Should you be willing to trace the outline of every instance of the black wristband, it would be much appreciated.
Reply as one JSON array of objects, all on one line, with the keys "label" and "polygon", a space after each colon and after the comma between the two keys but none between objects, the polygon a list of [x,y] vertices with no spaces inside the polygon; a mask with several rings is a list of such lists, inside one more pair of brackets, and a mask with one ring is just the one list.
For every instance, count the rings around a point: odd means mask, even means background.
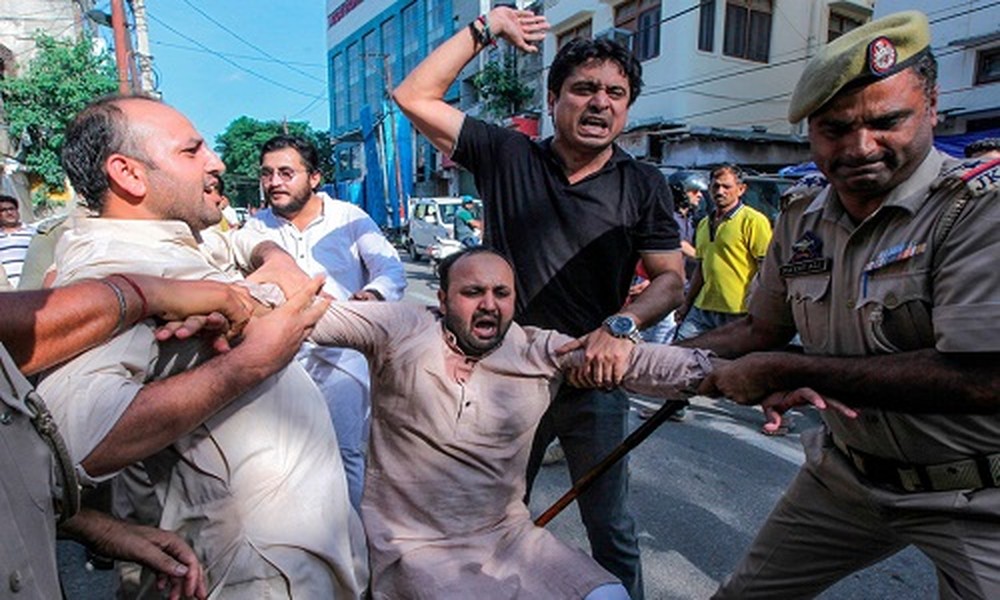
[{"label": "black wristband", "polygon": [[476,26],[477,23],[481,23],[478,19],[471,21],[468,25],[468,27],[476,44],[484,48],[489,45],[489,40],[486,34]]}]

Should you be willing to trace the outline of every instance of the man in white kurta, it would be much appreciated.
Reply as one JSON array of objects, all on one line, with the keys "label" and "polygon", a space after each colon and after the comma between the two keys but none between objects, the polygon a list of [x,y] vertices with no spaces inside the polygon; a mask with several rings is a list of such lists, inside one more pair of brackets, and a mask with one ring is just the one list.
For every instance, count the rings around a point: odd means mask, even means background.
[{"label": "man in white kurta", "polygon": [[[358,520],[349,504],[336,441],[322,396],[300,365],[295,362],[208,414],[201,423],[143,461],[163,508],[160,525],[188,539],[205,565],[211,589],[223,598],[358,598],[365,579],[363,541],[350,535]],[[79,220],[60,242],[56,252],[57,284],[122,272],[159,275],[180,279],[233,280],[203,256],[193,232],[219,219],[217,206],[205,204],[202,193],[222,166],[183,116],[162,104],[146,99],[100,100],[80,114],[66,135],[69,151],[87,153],[80,141],[96,135],[92,122],[107,113],[125,120],[116,125],[146,144],[125,146],[91,162],[105,167],[110,189],[93,195],[78,165],[69,164],[70,178],[102,217]],[[156,397],[151,392],[206,359],[208,349],[197,340],[156,343],[153,322],[144,322],[55,369],[41,383],[38,390],[47,398],[84,482],[96,482],[114,475],[105,468],[93,474],[85,467],[110,439],[123,439],[118,423]],[[173,415],[160,413],[165,429]]]},{"label": "man in white kurta", "polygon": [[[238,258],[244,267],[248,266],[250,251],[261,241],[269,239],[288,252],[309,276],[325,275],[324,291],[338,300],[397,301],[402,298],[406,285],[404,269],[396,251],[369,216],[360,208],[315,190],[321,182],[317,150],[309,140],[299,136],[278,135],[265,142],[261,150],[261,186],[269,205],[232,236]],[[370,414],[368,365],[364,357],[352,349],[319,346],[306,341],[297,357],[323,393],[334,424],[347,478],[352,506],[360,507]]]},{"label": "man in white kurta", "polygon": [[[534,525],[524,501],[525,467],[535,429],[562,379],[563,368],[583,363],[578,353],[559,355],[556,351],[572,339],[556,332],[512,324],[506,329],[513,311],[513,275],[506,261],[490,251],[477,247],[441,264],[453,276],[443,275],[440,310],[406,303],[333,303],[311,336],[318,342],[357,348],[369,358],[372,375],[372,435],[362,510],[371,556],[373,598],[460,599],[540,599],[627,597],[624,588],[616,585],[618,595],[590,596],[617,580],[584,552],[568,547],[547,531]],[[654,344],[635,346],[625,378],[625,387],[645,394],[677,394],[697,384],[711,368],[707,353]],[[474,348],[476,335],[483,343]],[[464,312],[459,303],[468,298]]]}]

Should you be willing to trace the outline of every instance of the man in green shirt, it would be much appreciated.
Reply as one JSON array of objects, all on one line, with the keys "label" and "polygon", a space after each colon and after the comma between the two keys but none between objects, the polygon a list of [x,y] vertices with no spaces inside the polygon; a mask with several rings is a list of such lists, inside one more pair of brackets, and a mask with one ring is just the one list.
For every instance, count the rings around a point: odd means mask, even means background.
[{"label": "man in green shirt", "polygon": [[455,239],[462,243],[466,247],[472,247],[480,245],[481,241],[477,232],[482,230],[482,225],[481,221],[475,218],[474,209],[475,202],[471,196],[463,196],[461,206],[456,212],[454,222],[454,231]]}]

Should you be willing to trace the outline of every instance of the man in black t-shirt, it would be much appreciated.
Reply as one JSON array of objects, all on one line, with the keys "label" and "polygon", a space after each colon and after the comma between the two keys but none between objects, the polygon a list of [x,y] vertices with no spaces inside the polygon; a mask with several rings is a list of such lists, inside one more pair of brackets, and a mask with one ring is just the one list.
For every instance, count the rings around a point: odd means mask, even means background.
[{"label": "man in black t-shirt", "polygon": [[[628,397],[616,387],[639,328],[656,322],[682,301],[683,264],[670,193],[664,178],[654,166],[638,163],[613,143],[627,121],[628,110],[641,88],[641,66],[626,48],[607,40],[573,40],[561,49],[548,72],[548,107],[556,130],[553,137],[537,144],[524,135],[472,119],[443,101],[444,94],[466,64],[496,37],[530,53],[549,27],[545,19],[530,12],[497,7],[442,44],[396,88],[394,98],[416,127],[440,149],[473,173],[484,205],[485,243],[513,260],[518,297],[515,318],[519,323],[557,329],[580,338],[565,348],[586,347],[587,364],[570,374],[538,428],[529,469],[529,489],[547,443],[556,436],[561,440],[573,479],[577,479],[621,442],[627,432]],[[627,509],[627,464],[623,460],[578,499],[595,560],[622,580],[634,600],[643,597],[640,561],[634,523]],[[650,286],[623,309],[635,266],[640,257],[651,279]]]}]

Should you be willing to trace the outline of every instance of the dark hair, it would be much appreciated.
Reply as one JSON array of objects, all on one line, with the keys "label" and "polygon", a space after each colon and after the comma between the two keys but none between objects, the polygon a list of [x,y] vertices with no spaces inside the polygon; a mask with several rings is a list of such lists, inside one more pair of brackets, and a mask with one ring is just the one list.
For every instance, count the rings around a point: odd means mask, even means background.
[{"label": "dark hair", "polygon": [[84,199],[89,208],[98,212],[102,210],[110,182],[104,165],[111,154],[122,154],[151,165],[151,161],[141,147],[120,104],[124,100],[143,100],[153,102],[160,101],[147,95],[135,94],[131,95],[111,95],[97,99],[82,110],[67,127],[61,155],[61,163],[73,187]]},{"label": "dark hair", "polygon": [[463,258],[470,256],[481,254],[488,254],[496,256],[504,260],[513,271],[513,266],[509,259],[501,253],[491,248],[484,246],[475,246],[470,248],[466,248],[460,251],[445,257],[439,264],[437,269],[439,278],[439,288],[443,291],[447,293],[450,282],[450,271],[454,264]]},{"label": "dark hair", "polygon": [[1000,150],[1000,137],[989,137],[978,140],[967,145],[964,149],[964,155],[966,158],[970,158],[982,153]]},{"label": "dark hair", "polygon": [[744,183],[745,173],[738,165],[731,163],[724,163],[713,168],[710,172],[710,178],[713,179],[719,174],[723,172],[727,172],[731,173],[738,183]]},{"label": "dark hair", "polygon": [[630,88],[629,107],[633,104],[639,95],[642,87],[642,66],[629,49],[618,43],[606,38],[589,39],[577,38],[566,43],[557,53],[550,67],[547,82],[548,91],[558,96],[564,82],[578,66],[592,61],[603,62],[610,60],[618,64],[629,81]]},{"label": "dark hair", "polygon": [[8,203],[12,204],[19,209],[19,201],[15,198],[11,196],[4,194],[0,194],[0,203]]},{"label": "dark hair", "polygon": [[938,67],[938,63],[929,47],[913,66],[914,73],[923,81],[923,89],[925,96],[928,101],[933,97],[937,83]]},{"label": "dark hair", "polygon": [[291,148],[297,151],[309,174],[319,171],[319,155],[316,147],[311,141],[306,138],[301,136],[285,135],[277,135],[265,142],[262,147],[259,156],[259,162],[262,163],[265,155],[272,152],[288,148]]}]

